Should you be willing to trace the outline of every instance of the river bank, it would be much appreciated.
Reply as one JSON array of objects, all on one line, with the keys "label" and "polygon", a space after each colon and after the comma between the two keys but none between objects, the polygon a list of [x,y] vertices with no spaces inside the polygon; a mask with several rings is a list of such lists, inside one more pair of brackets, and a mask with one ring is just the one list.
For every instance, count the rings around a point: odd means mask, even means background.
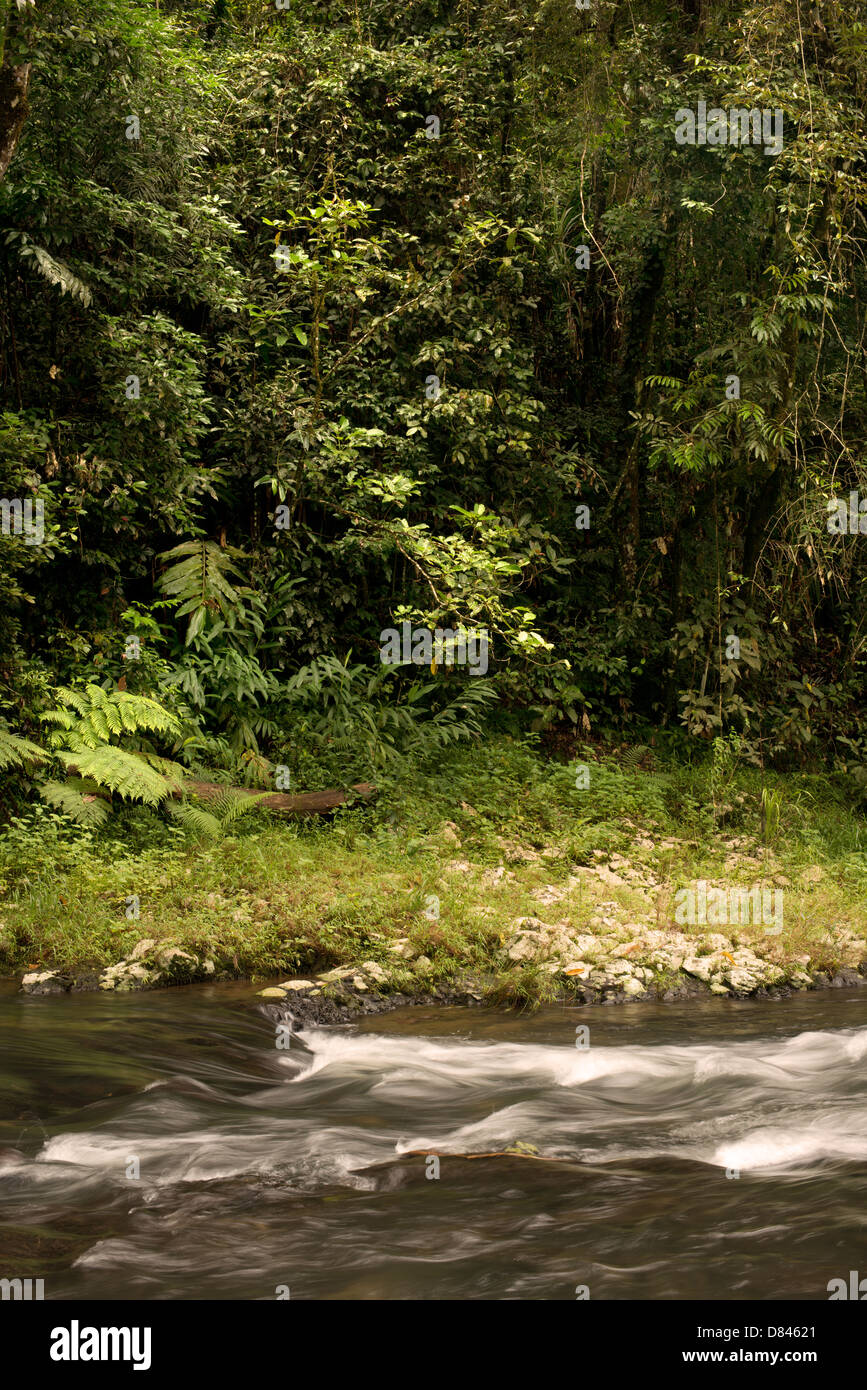
[{"label": "river bank", "polygon": [[381,793],[376,805],[340,811],[330,823],[277,824],[265,817],[217,844],[196,844],[154,821],[143,844],[133,849],[129,824],[114,844],[55,827],[14,840],[7,832],[0,890],[0,969],[30,993],[139,990],[199,980],[247,979],[267,1005],[292,1003],[295,1016],[336,1020],[416,1001],[526,1006],[716,995],[763,997],[860,980],[867,963],[867,858],[861,848],[865,819],[831,779],[792,774],[774,778],[746,768],[715,784],[707,771],[662,763],[649,753],[639,767],[584,750],[585,762],[553,763],[524,745],[503,739],[455,753],[448,766]]}]

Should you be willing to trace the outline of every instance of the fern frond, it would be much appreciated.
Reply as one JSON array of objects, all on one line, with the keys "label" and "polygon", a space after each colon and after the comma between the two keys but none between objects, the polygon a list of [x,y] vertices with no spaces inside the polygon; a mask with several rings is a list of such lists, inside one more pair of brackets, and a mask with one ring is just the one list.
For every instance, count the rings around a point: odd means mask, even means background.
[{"label": "fern frond", "polygon": [[211,805],[221,825],[224,830],[233,823],[256,809],[261,800],[272,793],[266,792],[255,794],[241,793],[228,789],[216,798]]},{"label": "fern frond", "polygon": [[174,783],[176,790],[181,790],[183,779],[189,775],[187,769],[183,765],[172,759],[163,757],[147,750],[138,750],[137,755],[147,762],[154,770]]},{"label": "fern frond", "polygon": [[37,745],[22,737],[11,733],[0,726],[0,769],[16,766],[22,766],[29,762],[44,762],[47,757],[46,752]]},{"label": "fern frond", "polygon": [[651,748],[646,745],[635,745],[624,752],[621,757],[622,766],[631,770],[635,770],[646,755],[652,752]]},{"label": "fern frond", "polygon": [[165,810],[174,820],[203,840],[219,840],[222,832],[220,823],[216,816],[202,808],[187,802],[168,805]]},{"label": "fern frond", "polygon": [[102,709],[96,708],[90,711],[87,720],[90,728],[100,741],[109,742],[111,738],[112,732],[107,715],[106,711]]},{"label": "fern frond", "polygon": [[94,749],[85,748],[72,752],[61,751],[58,755],[65,765],[125,798],[139,800],[151,805],[157,805],[170,795],[173,789],[171,782],[156,771],[138,754],[109,745],[104,744]]},{"label": "fern frond", "polygon": [[92,792],[83,792],[69,780],[67,783],[50,780],[40,785],[39,792],[42,799],[67,815],[79,824],[94,827],[101,825],[108,817],[110,810],[110,803],[103,797]]}]

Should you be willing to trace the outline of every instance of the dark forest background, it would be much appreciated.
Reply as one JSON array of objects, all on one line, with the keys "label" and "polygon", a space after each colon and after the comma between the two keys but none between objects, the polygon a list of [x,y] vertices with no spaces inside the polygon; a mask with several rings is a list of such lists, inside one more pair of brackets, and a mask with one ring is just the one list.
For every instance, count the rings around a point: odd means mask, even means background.
[{"label": "dark forest background", "polygon": [[[154,801],[174,763],[266,787],[283,766],[290,785],[319,787],[493,726],[538,731],[557,748],[603,737],[689,749],[725,737],[754,762],[855,768],[867,762],[864,704],[867,537],[828,531],[828,500],[867,493],[865,311],[867,5],[857,0],[645,0],[515,5],[503,0],[293,0],[288,10],[262,0],[6,0],[0,150],[10,154],[0,189],[0,495],[44,503],[44,543],[0,534],[0,751],[7,766],[4,809],[18,808],[56,757],[47,795],[66,814],[101,814],[100,788]],[[381,665],[380,630],[402,622],[489,629],[489,675]],[[676,109],[707,104],[783,109],[784,150],[677,145]]]}]

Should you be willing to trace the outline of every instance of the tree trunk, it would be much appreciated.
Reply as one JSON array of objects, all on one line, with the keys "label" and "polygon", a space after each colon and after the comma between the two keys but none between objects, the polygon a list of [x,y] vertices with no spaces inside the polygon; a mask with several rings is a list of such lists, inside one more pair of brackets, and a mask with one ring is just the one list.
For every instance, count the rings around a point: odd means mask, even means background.
[{"label": "tree trunk", "polygon": [[[266,809],[296,816],[311,814],[325,814],[354,799],[352,793],[362,799],[369,799],[376,789],[369,783],[354,784],[349,790],[329,789],[317,792],[293,795],[281,793],[274,793],[263,796],[258,804]],[[251,796],[262,796],[252,789],[226,786],[222,784],[185,779],[181,790],[174,794],[177,798],[183,795],[193,794],[205,801],[212,800],[229,791]]]},{"label": "tree trunk", "polygon": [[18,7],[14,0],[10,7],[8,1],[2,5],[4,26],[0,54],[2,61],[0,68],[0,181],[4,178],[18,143],[29,110],[28,95],[32,63],[15,61],[22,54],[13,52],[11,63],[6,54],[11,40],[15,35],[16,23],[20,21],[26,11]]}]

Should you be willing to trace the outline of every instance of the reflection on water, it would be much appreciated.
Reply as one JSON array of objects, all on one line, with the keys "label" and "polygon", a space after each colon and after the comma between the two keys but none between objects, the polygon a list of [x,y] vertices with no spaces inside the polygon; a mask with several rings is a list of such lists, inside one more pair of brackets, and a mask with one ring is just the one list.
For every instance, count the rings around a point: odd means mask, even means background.
[{"label": "reflection on water", "polygon": [[[570,1299],[585,1284],[592,1298],[827,1299],[827,1281],[867,1266],[867,1080],[867,991],[838,990],[776,1002],[708,1001],[598,1009],[549,1009],[531,1017],[460,1009],[408,1009],[341,1029],[306,1029],[279,1051],[275,1026],[249,1006],[250,986],[197,986],[122,998],[100,995],[31,999],[6,991],[0,997],[0,1277],[44,1277],[46,1298],[272,1298],[287,1285],[293,1298]],[[497,1154],[519,1143],[539,1152],[469,1159],[470,1154]],[[575,1047],[577,1025],[589,1026],[589,1048]]]}]

